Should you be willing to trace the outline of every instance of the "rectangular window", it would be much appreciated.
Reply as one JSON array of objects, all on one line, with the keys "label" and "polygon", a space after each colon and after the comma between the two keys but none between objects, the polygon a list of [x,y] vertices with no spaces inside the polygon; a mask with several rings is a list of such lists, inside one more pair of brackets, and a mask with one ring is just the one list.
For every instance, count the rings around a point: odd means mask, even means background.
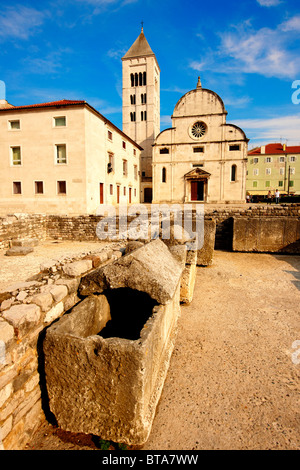
[{"label": "rectangular window", "polygon": [[290,174],[294,174],[293,175],[295,174],[295,169],[296,168],[292,167],[290,169]]},{"label": "rectangular window", "polygon": [[136,149],[133,149],[133,155],[136,156]]},{"label": "rectangular window", "polygon": [[257,181],[253,181],[253,187],[257,187]]},{"label": "rectangular window", "polygon": [[108,163],[108,173],[109,173],[114,170],[114,154],[110,153],[108,155],[109,162]]},{"label": "rectangular window", "polygon": [[66,190],[66,181],[57,181],[57,193],[60,195],[65,195],[67,191]]},{"label": "rectangular window", "polygon": [[265,183],[265,187],[270,187],[270,181],[266,181]]},{"label": "rectangular window", "polygon": [[13,166],[17,166],[21,165],[21,147],[13,147],[11,148],[12,154],[12,164]]},{"label": "rectangular window", "polygon": [[254,176],[258,176],[259,174],[259,170],[260,169],[257,168],[253,169],[253,174]]},{"label": "rectangular window", "polygon": [[56,145],[56,163],[59,164],[65,164],[67,163],[66,146],[65,144],[58,144],[60,145]]},{"label": "rectangular window", "polygon": [[112,132],[108,130],[108,139],[112,141],[113,140],[113,136]]},{"label": "rectangular window", "polygon": [[66,126],[66,117],[64,116],[60,116],[62,117],[55,117],[54,119],[54,123],[55,127],[62,127]]},{"label": "rectangular window", "polygon": [[283,167],[282,166],[279,170],[279,174],[282,175],[284,175],[285,171],[285,168]]},{"label": "rectangular window", "polygon": [[110,184],[110,195],[113,195],[113,184]]},{"label": "rectangular window", "polygon": [[290,158],[290,162],[295,162],[296,161],[296,157],[295,156],[291,156]]},{"label": "rectangular window", "polygon": [[124,196],[126,196],[126,187],[124,187]]},{"label": "rectangular window", "polygon": [[137,180],[138,173],[137,168],[136,164],[135,166],[134,164],[134,179]]},{"label": "rectangular window", "polygon": [[256,164],[259,162],[259,158],[255,157],[253,160],[253,163]]},{"label": "rectangular window", "polygon": [[203,153],[204,151],[204,147],[194,147],[193,150],[194,153]]},{"label": "rectangular window", "polygon": [[293,187],[294,185],[294,181],[289,181],[289,187]]},{"label": "rectangular window", "polygon": [[240,149],[240,145],[229,145],[229,151],[239,151]]},{"label": "rectangular window", "polygon": [[17,181],[13,182],[13,194],[22,194],[21,182]]},{"label": "rectangular window", "polygon": [[123,176],[127,176],[127,160],[123,160]]},{"label": "rectangular window", "polygon": [[278,181],[278,185],[279,187],[283,187],[283,181]]},{"label": "rectangular window", "polygon": [[279,157],[279,161],[280,163],[284,163],[285,161],[285,157]]},{"label": "rectangular window", "polygon": [[272,158],[270,157],[266,157],[265,162],[267,163],[271,163],[272,162]]},{"label": "rectangular window", "polygon": [[10,121],[9,122],[9,128],[12,130],[19,130],[20,128],[20,120],[12,120]]},{"label": "rectangular window", "polygon": [[124,141],[122,141],[122,148],[125,149],[126,149],[126,142]]},{"label": "rectangular window", "polygon": [[271,168],[266,168],[266,175],[271,175]]},{"label": "rectangular window", "polygon": [[44,192],[43,181],[35,181],[35,194],[43,194]]}]

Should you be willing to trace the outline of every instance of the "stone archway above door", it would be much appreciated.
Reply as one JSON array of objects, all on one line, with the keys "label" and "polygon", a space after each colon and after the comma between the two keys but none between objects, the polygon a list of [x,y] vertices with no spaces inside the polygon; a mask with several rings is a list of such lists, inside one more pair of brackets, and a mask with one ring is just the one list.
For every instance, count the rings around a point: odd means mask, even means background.
[{"label": "stone archway above door", "polygon": [[200,168],[195,168],[189,172],[184,175],[185,183],[185,200],[193,202],[199,201],[200,202],[207,202],[207,197],[208,179],[210,178],[211,174],[205,171]]}]

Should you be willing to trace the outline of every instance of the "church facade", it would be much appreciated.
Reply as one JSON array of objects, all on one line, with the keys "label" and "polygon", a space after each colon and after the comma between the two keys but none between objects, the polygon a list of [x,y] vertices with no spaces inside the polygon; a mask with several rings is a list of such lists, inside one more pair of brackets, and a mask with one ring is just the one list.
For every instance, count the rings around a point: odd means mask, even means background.
[{"label": "church facade", "polygon": [[172,117],[172,127],[159,133],[160,105],[160,71],[156,58],[145,37],[143,28],[140,35],[122,59],[123,63],[123,131],[139,144],[143,149],[141,155],[141,202],[166,203],[202,202],[209,203],[244,203],[246,195],[246,184],[248,140],[243,130],[234,125],[226,123],[227,113],[222,99],[213,91],[202,88],[199,77],[196,89],[185,94],[176,104]]},{"label": "church facade", "polygon": [[219,96],[211,90],[203,89],[199,77],[196,89],[187,93],[177,102],[172,117],[172,128],[167,129],[160,133],[155,140],[153,147],[153,202],[174,202],[178,203],[193,202],[220,203],[245,203],[248,140],[245,134],[241,129],[234,125],[226,123],[227,114],[223,102]]}]

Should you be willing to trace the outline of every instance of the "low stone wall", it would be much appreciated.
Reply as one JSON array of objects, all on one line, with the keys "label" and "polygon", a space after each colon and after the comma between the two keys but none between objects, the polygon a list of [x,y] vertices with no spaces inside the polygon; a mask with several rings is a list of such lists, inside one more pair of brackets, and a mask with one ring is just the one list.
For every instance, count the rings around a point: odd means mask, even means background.
[{"label": "low stone wall", "polygon": [[77,292],[81,277],[98,266],[111,262],[122,255],[121,251],[106,250],[90,256],[86,259],[78,260],[64,264],[52,262],[38,275],[36,280],[14,284],[0,294],[0,411],[0,447],[6,449],[22,449],[44,416],[42,405],[43,378],[40,374],[40,365],[39,342],[44,330],[58,318],[75,305],[80,300]]},{"label": "low stone wall", "polygon": [[[42,346],[43,338],[47,329],[51,325],[82,300],[83,286],[82,280],[102,267],[111,265],[118,259],[143,245],[139,242],[129,242],[125,249],[117,250],[107,248],[84,256],[57,262],[52,261],[41,266],[41,272],[32,280],[15,284],[0,293],[0,449],[13,450],[23,449],[35,430],[40,424],[49,410],[45,383]],[[186,265],[189,270],[191,265],[195,266],[196,258],[188,259],[186,247],[177,245],[169,248],[172,253],[182,263],[182,271]],[[182,278],[182,283],[189,292],[189,298],[179,290],[180,301],[184,303],[192,300],[194,284],[194,278]],[[146,278],[139,275],[138,279],[142,282]]]},{"label": "low stone wall", "polygon": [[289,253],[296,254],[300,253],[300,218],[274,217],[272,218],[268,217],[246,218],[238,217],[234,218],[233,243],[233,251],[248,252],[262,252]]}]

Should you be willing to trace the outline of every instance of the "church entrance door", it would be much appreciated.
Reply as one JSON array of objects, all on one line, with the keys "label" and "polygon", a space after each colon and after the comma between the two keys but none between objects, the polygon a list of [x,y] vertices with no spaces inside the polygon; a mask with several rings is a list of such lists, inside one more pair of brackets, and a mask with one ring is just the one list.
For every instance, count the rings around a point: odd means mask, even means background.
[{"label": "church entrance door", "polygon": [[191,181],[191,201],[204,201],[204,181]]}]

